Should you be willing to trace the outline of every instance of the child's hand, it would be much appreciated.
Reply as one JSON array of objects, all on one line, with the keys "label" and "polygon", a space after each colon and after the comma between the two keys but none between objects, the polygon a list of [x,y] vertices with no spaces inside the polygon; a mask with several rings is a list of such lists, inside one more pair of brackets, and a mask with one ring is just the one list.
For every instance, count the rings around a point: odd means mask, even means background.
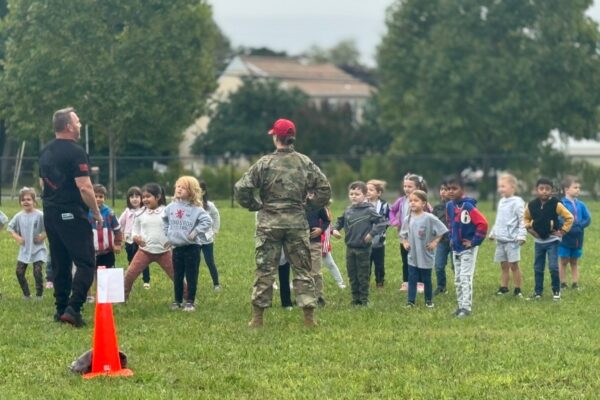
[{"label": "child's hand", "polygon": [[491,233],[488,237],[488,239],[493,241],[494,239],[495,241],[495,238]]},{"label": "child's hand", "polygon": [[371,243],[373,239],[371,235],[370,234],[369,232],[364,238],[365,243]]},{"label": "child's hand", "polygon": [[146,246],[146,242],[139,236],[135,236],[133,239],[134,242],[140,247],[144,247]]},{"label": "child's hand", "polygon": [[519,246],[522,246],[525,242],[525,240],[519,240],[518,242]]},{"label": "child's hand", "polygon": [[464,239],[463,238],[462,243],[463,247],[466,249],[468,249],[472,247],[472,242],[470,240]]},{"label": "child's hand", "polygon": [[332,234],[335,238],[340,239],[342,236],[338,230],[334,229],[332,232]]},{"label": "child's hand", "polygon": [[410,249],[410,244],[407,240],[403,240],[402,242],[402,246],[403,246],[405,250],[409,251]]},{"label": "child's hand", "polygon": [[539,236],[536,231],[532,228],[528,228],[527,230],[533,237],[538,238],[539,238]]},{"label": "child's hand", "polygon": [[121,252],[122,248],[122,246],[120,245],[114,245],[113,248],[115,254],[119,254]]},{"label": "child's hand", "polygon": [[558,237],[562,237],[564,234],[565,233],[561,230],[557,230],[553,232],[552,231],[552,235]]},{"label": "child's hand", "polygon": [[17,239],[17,243],[21,246],[25,246],[25,239],[24,239],[21,237]]},{"label": "child's hand", "polygon": [[189,233],[187,237],[189,239],[187,240],[193,241],[196,237],[198,234],[198,232],[194,230],[193,231]]},{"label": "child's hand", "polygon": [[43,243],[45,239],[45,235],[43,234],[38,234],[34,239],[34,243],[39,244]]},{"label": "child's hand", "polygon": [[170,249],[172,247],[172,243],[171,242],[167,240],[168,241],[164,242],[163,247],[166,249]]},{"label": "child's hand", "polygon": [[439,242],[439,240],[435,239],[430,242],[431,243],[426,244],[426,249],[430,251],[434,251],[437,246]]},{"label": "child's hand", "polygon": [[312,228],[310,232],[310,238],[315,238],[320,237],[322,233],[322,229],[320,228]]}]

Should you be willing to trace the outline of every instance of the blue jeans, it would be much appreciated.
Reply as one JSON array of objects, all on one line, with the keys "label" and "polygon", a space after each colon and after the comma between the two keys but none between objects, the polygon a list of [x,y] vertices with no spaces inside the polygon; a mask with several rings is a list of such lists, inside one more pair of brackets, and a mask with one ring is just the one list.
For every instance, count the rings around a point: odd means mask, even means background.
[{"label": "blue jeans", "polygon": [[423,269],[408,265],[408,302],[415,303],[416,298],[417,286],[418,281],[424,283],[424,295],[425,301],[432,301],[432,292],[431,269]]},{"label": "blue jeans", "polygon": [[445,269],[448,261],[448,256],[451,252],[450,243],[449,241],[441,240],[435,250],[435,266],[437,282],[437,287],[446,289],[447,284],[446,273]]},{"label": "blue jeans", "polygon": [[552,289],[554,293],[560,291],[560,284],[558,264],[558,249],[560,241],[556,240],[549,243],[535,243],[534,262],[535,288],[535,294],[542,294],[543,292],[545,262],[546,256],[548,259],[548,263],[551,279]]}]

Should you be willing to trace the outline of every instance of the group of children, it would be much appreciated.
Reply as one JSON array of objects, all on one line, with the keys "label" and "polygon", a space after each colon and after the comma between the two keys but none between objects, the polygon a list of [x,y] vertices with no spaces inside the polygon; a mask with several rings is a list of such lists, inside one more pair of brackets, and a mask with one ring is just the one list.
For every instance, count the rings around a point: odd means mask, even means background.
[{"label": "group of children", "polygon": [[[111,268],[115,266],[115,255],[121,252],[123,239],[129,265],[125,278],[125,294],[127,298],[138,275],[143,272],[144,288],[150,289],[149,263],[157,262],[174,282],[174,301],[171,308],[194,312],[201,252],[203,254],[212,278],[214,291],[220,291],[219,275],[214,259],[214,239],[220,228],[220,217],[216,206],[208,200],[206,184],[191,176],[182,176],[176,181],[173,201],[167,207],[164,189],[156,183],[148,183],[141,188],[133,186],[127,192],[127,207],[118,219],[111,208],[104,203],[108,191],[103,185],[95,184],[93,188],[97,204],[102,216],[102,223],[97,223],[90,212],[89,219],[93,233],[97,267]],[[34,189],[25,187],[19,192],[19,201],[22,209],[8,222],[8,230],[19,246],[16,274],[25,299],[31,299],[31,294],[25,274],[28,263],[33,265],[37,300],[43,297],[43,283],[42,268],[48,257],[45,242],[46,237],[42,212],[36,209],[36,194]],[[9,219],[0,212],[0,229]],[[88,302],[94,302],[94,296],[88,296]]]},{"label": "group of children", "polygon": [[[432,297],[447,292],[446,267],[449,254],[453,266],[458,307],[453,314],[460,319],[471,314],[474,276],[478,247],[486,237],[495,242],[494,262],[500,263],[501,275],[498,296],[509,293],[510,272],[513,278],[513,295],[522,297],[522,275],[519,267],[520,251],[528,233],[534,237],[534,291],[530,299],[540,299],[543,293],[545,264],[548,259],[553,298],[559,301],[562,289],[567,289],[566,270],[570,265],[573,290],[579,287],[578,261],[582,255],[584,230],[592,220],[586,205],[579,200],[580,184],[576,178],[566,177],[561,185],[565,196],[560,200],[553,196],[554,186],[552,180],[541,178],[536,182],[536,198],[527,204],[516,195],[517,179],[508,173],[498,178],[499,201],[495,223],[488,233],[488,222],[476,206],[476,200],[465,196],[463,181],[458,177],[447,178],[440,186],[440,203],[431,207],[425,180],[417,174],[407,174],[403,181],[404,194],[390,206],[382,198],[386,183],[380,180],[356,181],[349,185],[350,205],[333,225],[330,209],[324,208],[307,217],[311,228],[311,247],[313,269],[320,304],[324,305],[320,272],[321,261],[329,268],[340,288],[346,287],[331,254],[330,236],[341,238],[340,230],[345,230],[346,261],[353,305],[368,305],[370,275],[374,266],[375,286],[383,289],[385,282],[385,236],[388,225],[396,227],[399,235],[403,278],[400,290],[408,292],[406,307],[415,307],[417,292],[424,292],[425,307],[434,307]],[[220,290],[219,278],[214,259],[214,239],[220,228],[219,213],[213,202],[208,201],[206,185],[190,175],[177,179],[172,202],[167,206],[164,189],[154,182],[127,190],[127,207],[118,219],[105,203],[106,187],[94,184],[95,197],[103,218],[102,224],[97,224],[91,215],[97,266],[113,267],[124,240],[129,265],[125,278],[125,295],[129,297],[135,279],[143,272],[144,288],[150,289],[149,263],[157,262],[173,281],[175,298],[170,308],[194,312],[201,252],[203,253],[216,291]],[[24,187],[19,194],[21,209],[10,221],[0,212],[0,229],[8,222],[8,230],[19,245],[16,274],[25,299],[32,299],[25,273],[28,264],[33,264],[36,300],[43,297],[42,267],[47,258],[43,213],[37,209],[35,189]],[[433,290],[432,273],[435,267],[437,287]]]},{"label": "group of children", "polygon": [[[509,278],[512,270],[515,297],[522,297],[522,275],[519,267],[520,251],[528,233],[534,237],[534,292],[528,299],[542,298],[546,257],[551,277],[553,300],[561,300],[561,289],[567,288],[566,269],[570,264],[573,290],[578,288],[578,261],[582,254],[584,230],[591,222],[590,214],[584,203],[577,198],[580,193],[580,183],[575,177],[566,177],[561,185],[565,196],[560,200],[553,196],[554,186],[551,180],[541,177],[536,183],[536,198],[527,204],[516,195],[517,181],[513,175],[503,173],[498,180],[498,191],[501,197],[498,205],[496,221],[488,235],[488,222],[476,206],[476,200],[465,196],[463,180],[457,176],[446,178],[440,187],[440,204],[430,207],[425,179],[415,174],[407,174],[403,182],[404,195],[395,201],[391,208],[387,208],[381,197],[385,185],[383,181],[353,182],[349,187],[350,205],[339,219],[333,232],[334,236],[341,237],[340,228],[345,229],[346,258],[348,274],[352,291],[352,305],[367,305],[371,263],[375,262],[375,279],[377,288],[384,286],[384,242],[386,225],[392,225],[398,229],[403,270],[400,291],[408,291],[407,308],[414,308],[417,292],[424,291],[425,307],[434,308],[433,297],[446,292],[446,265],[450,253],[455,276],[455,287],[458,305],[453,315],[462,318],[469,316],[472,310],[473,284],[478,248],[486,236],[496,244],[494,259],[501,267],[501,283],[497,295],[509,293]],[[433,291],[431,275],[435,267],[438,287]]]}]

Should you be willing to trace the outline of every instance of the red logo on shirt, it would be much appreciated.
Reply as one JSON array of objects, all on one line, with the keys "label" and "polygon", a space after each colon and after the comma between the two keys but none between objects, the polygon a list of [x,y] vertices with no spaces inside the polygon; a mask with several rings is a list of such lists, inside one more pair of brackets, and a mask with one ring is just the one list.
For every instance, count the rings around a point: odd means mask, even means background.
[{"label": "red logo on shirt", "polygon": [[89,171],[89,167],[88,164],[84,163],[85,164],[79,164],[80,173],[81,172],[87,172]]},{"label": "red logo on shirt", "polygon": [[180,209],[179,209],[175,212],[175,216],[180,219],[182,219],[185,213],[185,211]]}]

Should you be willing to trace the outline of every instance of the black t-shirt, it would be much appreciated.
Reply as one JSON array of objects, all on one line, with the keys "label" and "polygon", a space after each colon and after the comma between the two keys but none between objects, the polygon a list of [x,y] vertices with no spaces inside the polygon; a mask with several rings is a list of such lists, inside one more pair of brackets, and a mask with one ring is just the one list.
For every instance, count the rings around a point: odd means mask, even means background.
[{"label": "black t-shirt", "polygon": [[82,147],[73,140],[63,139],[55,139],[47,144],[42,150],[40,154],[39,167],[39,174],[44,183],[44,187],[42,196],[44,207],[56,207],[73,210],[78,209],[82,209],[87,213],[88,208],[83,201],[75,182],[76,177],[89,176],[89,161],[87,155]]}]

